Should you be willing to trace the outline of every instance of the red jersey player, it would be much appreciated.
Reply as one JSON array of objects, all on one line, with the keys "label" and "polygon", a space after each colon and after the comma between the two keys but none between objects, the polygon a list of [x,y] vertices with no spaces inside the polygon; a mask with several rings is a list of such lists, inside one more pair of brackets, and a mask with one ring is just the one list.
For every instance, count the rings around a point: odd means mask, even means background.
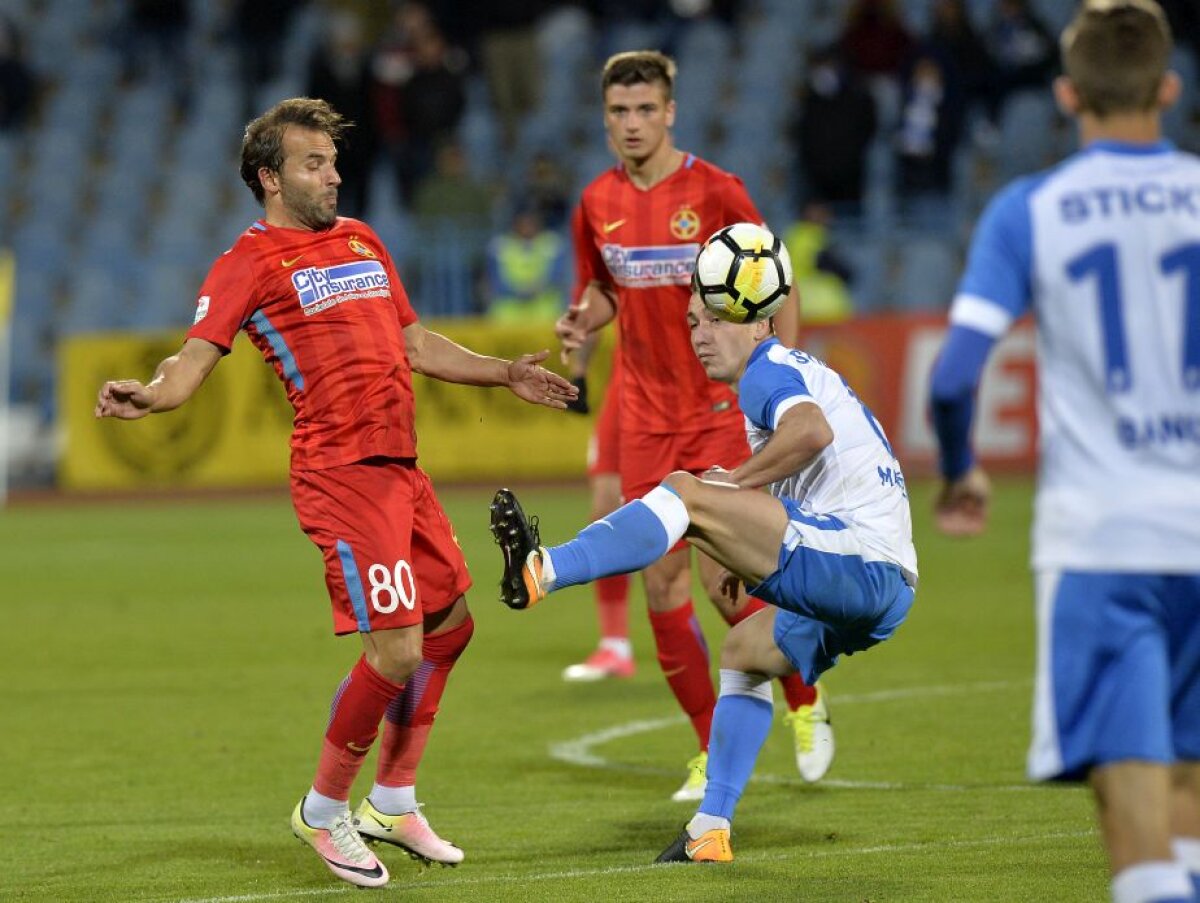
[{"label": "red jersey player", "polygon": [[[653,51],[619,53],[607,61],[601,79],[607,135],[621,162],[586,186],[572,220],[577,269],[583,290],[556,327],[566,354],[581,347],[589,335],[615,318],[619,319],[622,367],[611,389],[620,397],[619,462],[623,497],[640,498],[672,471],[683,470],[698,474],[715,467],[732,470],[750,455],[743,420],[730,387],[709,379],[691,347],[686,315],[695,260],[702,241],[715,230],[737,221],[763,222],[738,178],[674,146],[670,131],[676,113],[672,93],[675,65],[669,57]],[[682,546],[644,571],[643,578],[659,663],[681,707],[688,714],[700,744],[700,753],[688,763],[688,778],[672,799],[697,800],[703,796],[709,731],[716,699],[706,646],[690,601],[691,576],[687,546]],[[784,681],[800,772],[806,780],[819,780],[832,760],[833,742],[823,697],[796,677]],[[763,608],[763,602],[725,593],[730,584],[715,563],[701,555],[698,568],[710,598],[731,625]],[[793,297],[777,318],[780,334],[795,335],[799,304]]]},{"label": "red jersey player", "polygon": [[[355,885],[378,886],[387,883],[388,871],[364,843],[363,837],[393,843],[420,858],[453,866],[463,859],[462,850],[438,837],[416,807],[415,774],[449,673],[471,637],[473,623],[463,594],[471,582],[457,542],[426,475],[417,467],[411,371],[466,385],[506,386],[524,400],[561,409],[577,394],[569,382],[537,365],[548,351],[511,362],[475,354],[420,325],[385,247],[366,223],[337,216],[336,142],[344,126],[341,117],[324,101],[302,98],[283,101],[246,127],[240,173],[266,211],[213,266],[200,292],[194,323],[181,350],[161,363],[152,381],[110,380],[100,390],[95,416],[131,419],[174,409],[191,398],[243,328],[283,381],[295,412],[291,462],[291,491],[298,520],[324,557],[336,634],[359,633],[365,651],[337,689],[312,788],[292,813],[292,831],[315,849],[335,875]],[[352,817],[347,805],[351,786],[384,721],[376,783]]]}]

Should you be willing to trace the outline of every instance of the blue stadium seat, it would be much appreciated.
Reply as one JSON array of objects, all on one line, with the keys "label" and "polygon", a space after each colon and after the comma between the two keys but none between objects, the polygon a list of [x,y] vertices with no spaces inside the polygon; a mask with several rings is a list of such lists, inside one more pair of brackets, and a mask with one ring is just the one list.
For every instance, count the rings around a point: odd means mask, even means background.
[{"label": "blue stadium seat", "polygon": [[932,236],[918,236],[899,239],[895,247],[898,271],[893,296],[893,303],[897,308],[907,311],[938,311],[947,309],[952,298],[962,265],[959,253],[952,241]]},{"label": "blue stadium seat", "polygon": [[105,331],[129,327],[131,323],[127,302],[130,288],[105,268],[84,267],[77,270],[67,284],[67,311],[61,322],[62,332],[67,335],[80,333]]},{"label": "blue stadium seat", "polygon": [[1006,181],[1017,176],[1039,170],[1055,161],[1058,147],[1055,131],[1057,123],[1054,103],[1048,91],[1040,88],[1020,91],[1010,96],[1003,107],[999,124],[1000,136],[999,146],[1001,150],[998,161],[1001,178]]}]

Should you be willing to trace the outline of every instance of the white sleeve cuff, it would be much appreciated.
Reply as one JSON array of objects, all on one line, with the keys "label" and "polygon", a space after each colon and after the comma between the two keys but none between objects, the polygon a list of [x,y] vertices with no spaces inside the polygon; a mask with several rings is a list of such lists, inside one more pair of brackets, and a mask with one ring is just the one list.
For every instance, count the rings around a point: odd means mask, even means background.
[{"label": "white sleeve cuff", "polygon": [[979,296],[967,294],[960,294],[955,297],[950,311],[949,320],[950,324],[966,327],[997,339],[1007,331],[1013,322],[1012,314],[995,302]]}]

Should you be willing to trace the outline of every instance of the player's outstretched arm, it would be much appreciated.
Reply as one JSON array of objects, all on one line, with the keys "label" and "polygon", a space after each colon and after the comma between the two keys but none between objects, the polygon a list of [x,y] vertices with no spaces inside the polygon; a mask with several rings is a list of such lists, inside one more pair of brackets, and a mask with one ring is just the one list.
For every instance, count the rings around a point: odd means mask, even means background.
[{"label": "player's outstretched arm", "polygon": [[811,402],[801,402],[783,413],[770,440],[755,454],[728,475],[727,481],[743,488],[758,488],[788,477],[804,468],[833,441],[833,432],[819,406]]},{"label": "player's outstretched arm", "polygon": [[567,402],[577,397],[578,391],[568,380],[539,365],[550,355],[548,350],[522,356],[514,361],[478,354],[438,333],[427,330],[418,322],[404,328],[407,354],[412,368],[417,372],[447,382],[487,387],[504,385],[527,402],[565,410]]},{"label": "player's outstretched arm", "polygon": [[108,417],[129,420],[139,419],[149,414],[173,410],[188,400],[205,380],[222,356],[222,351],[217,346],[200,339],[188,339],[178,353],[163,360],[159,365],[152,380],[147,385],[132,379],[108,381],[100,389],[94,413],[97,418]]}]

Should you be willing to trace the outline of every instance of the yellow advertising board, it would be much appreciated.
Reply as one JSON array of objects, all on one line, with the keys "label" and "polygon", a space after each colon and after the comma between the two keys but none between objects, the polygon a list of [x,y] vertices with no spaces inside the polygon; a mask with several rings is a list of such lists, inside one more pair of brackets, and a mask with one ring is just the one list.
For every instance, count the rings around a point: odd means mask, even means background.
[{"label": "yellow advertising board", "polygon": [[[107,378],[150,378],[158,362],[179,349],[183,334],[112,334],[74,336],[60,344],[59,416],[66,438],[59,479],[62,488],[87,490],[158,487],[229,487],[286,484],[292,412],[276,375],[243,335],[192,399],[178,410],[132,422],[94,419],[93,410],[98,389]],[[499,481],[583,476],[586,446],[595,419],[529,405],[505,390],[452,385],[415,375],[419,463],[436,479],[447,481]],[[477,320],[451,320],[424,324],[479,353],[511,358],[526,352],[558,347],[550,326],[505,326]],[[606,385],[612,340],[607,339],[595,354],[589,376],[595,386]],[[559,370],[556,351],[546,363]]]}]

